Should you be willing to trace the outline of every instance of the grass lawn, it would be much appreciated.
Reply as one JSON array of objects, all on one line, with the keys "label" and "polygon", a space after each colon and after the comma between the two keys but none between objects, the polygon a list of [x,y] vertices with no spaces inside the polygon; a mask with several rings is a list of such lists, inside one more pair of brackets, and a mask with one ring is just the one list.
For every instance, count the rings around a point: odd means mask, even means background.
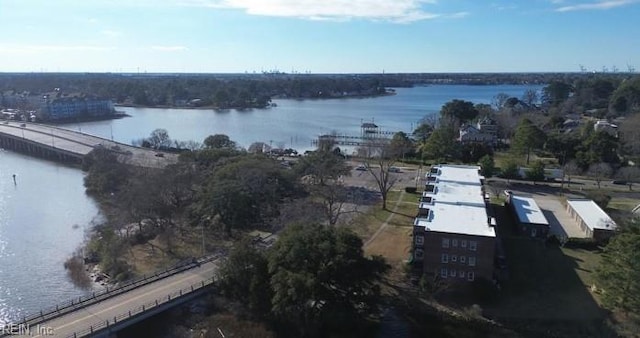
[{"label": "grass lawn", "polygon": [[[352,223],[348,226],[353,230],[362,238],[365,243],[364,251],[366,255],[382,255],[392,267],[395,272],[401,272],[405,261],[408,259],[412,241],[413,221],[417,211],[417,201],[420,194],[412,194],[399,190],[389,191],[387,205],[388,210],[382,210],[379,205],[374,206],[365,213],[354,219]],[[393,210],[397,204],[395,212]],[[386,226],[382,228],[385,223],[386,221]]]},{"label": "grass lawn", "polygon": [[639,204],[640,204],[640,200],[636,199],[629,198],[613,197],[609,203],[607,207],[609,208],[616,209],[624,211],[630,211],[634,208]]},{"label": "grass lawn", "polygon": [[486,309],[494,318],[513,319],[587,321],[602,320],[606,317],[589,289],[593,281],[593,272],[599,261],[599,253],[580,249],[560,248],[556,246],[547,246],[541,241],[512,235],[512,221],[505,207],[494,205],[505,252],[509,271],[507,281],[503,283],[503,288],[495,305]]}]

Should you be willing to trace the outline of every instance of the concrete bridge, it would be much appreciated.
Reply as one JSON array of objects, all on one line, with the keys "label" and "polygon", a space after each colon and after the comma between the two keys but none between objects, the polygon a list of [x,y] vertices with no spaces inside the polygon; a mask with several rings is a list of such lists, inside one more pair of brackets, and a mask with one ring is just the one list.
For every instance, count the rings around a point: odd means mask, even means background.
[{"label": "concrete bridge", "polygon": [[0,121],[0,148],[16,151],[39,157],[65,162],[81,163],[83,158],[92,150],[98,147],[103,147],[117,154],[119,161],[136,166],[147,167],[163,167],[169,164],[177,162],[177,155],[128,145],[88,134],[48,125],[16,121]]},{"label": "concrete bridge", "polygon": [[215,279],[219,261],[214,257],[205,257],[196,261],[190,262],[118,287],[100,292],[87,297],[72,300],[24,318],[21,322],[5,326],[0,332],[1,337],[109,337],[120,330],[161,312],[182,304],[204,294]]}]

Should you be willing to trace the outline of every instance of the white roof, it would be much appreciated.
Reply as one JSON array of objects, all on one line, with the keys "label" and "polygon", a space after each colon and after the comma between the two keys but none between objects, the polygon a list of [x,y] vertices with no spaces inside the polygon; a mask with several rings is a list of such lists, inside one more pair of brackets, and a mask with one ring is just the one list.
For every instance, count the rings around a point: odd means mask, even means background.
[{"label": "white roof", "polygon": [[431,203],[421,203],[420,207],[432,210],[427,217],[415,218],[414,226],[424,227],[425,231],[432,231],[463,234],[480,236],[495,237],[495,229],[491,227],[484,200],[481,182],[482,176],[479,175],[479,166],[438,165],[438,182],[427,182],[436,186],[435,192],[424,192],[422,196],[429,196],[433,198]]},{"label": "white roof", "polygon": [[[479,174],[480,166],[450,165],[439,165],[433,167],[439,169],[439,173],[434,175],[438,177],[438,181],[453,181],[463,183],[467,183],[480,186],[481,184],[479,180],[485,178]],[[429,171],[426,175],[429,176]]]},{"label": "white roof", "polygon": [[617,227],[616,223],[592,200],[584,199],[568,199],[567,202],[591,230],[598,229],[611,230],[615,230]]},{"label": "white roof", "polygon": [[542,212],[533,198],[524,197],[511,194],[510,197],[510,203],[512,204],[521,223],[538,224],[549,225],[548,221]]}]

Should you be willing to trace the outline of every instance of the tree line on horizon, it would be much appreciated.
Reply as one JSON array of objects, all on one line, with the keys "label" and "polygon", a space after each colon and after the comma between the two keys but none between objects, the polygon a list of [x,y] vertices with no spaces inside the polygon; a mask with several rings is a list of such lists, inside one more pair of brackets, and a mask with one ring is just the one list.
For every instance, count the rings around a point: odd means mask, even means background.
[{"label": "tree line on horizon", "polygon": [[[272,98],[291,98],[296,99],[331,98],[386,95],[388,88],[403,87],[426,84],[470,84],[475,85],[528,84],[571,83],[591,78],[594,74],[574,73],[529,73],[485,74],[481,73],[461,74],[340,74],[333,75],[319,74],[189,74],[104,74],[90,73],[86,74],[54,73],[0,73],[0,106],[5,102],[3,96],[27,93],[38,95],[59,88],[64,92],[70,93],[77,92],[93,94],[112,99],[115,104],[154,107],[209,107],[221,109],[238,108],[236,109],[264,108],[269,106]],[[619,82],[626,78],[627,74],[607,74],[607,76]],[[623,107],[625,102],[621,99],[616,105]]]}]

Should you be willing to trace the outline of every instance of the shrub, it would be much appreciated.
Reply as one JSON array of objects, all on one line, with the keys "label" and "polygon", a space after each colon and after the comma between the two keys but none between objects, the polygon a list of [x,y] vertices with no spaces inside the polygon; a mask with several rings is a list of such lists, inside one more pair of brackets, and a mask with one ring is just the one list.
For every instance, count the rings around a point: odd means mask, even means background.
[{"label": "shrub", "polygon": [[611,196],[607,195],[605,192],[598,190],[595,191],[587,192],[586,197],[591,199],[599,206],[603,209],[605,209],[610,201],[611,200]]},{"label": "shrub", "polygon": [[417,192],[417,188],[415,187],[407,187],[409,186],[405,187],[405,192],[408,193],[415,193]]},{"label": "shrub", "polygon": [[599,243],[595,240],[591,238],[568,238],[565,243],[563,247],[569,248],[589,250],[597,250],[599,245]]}]

